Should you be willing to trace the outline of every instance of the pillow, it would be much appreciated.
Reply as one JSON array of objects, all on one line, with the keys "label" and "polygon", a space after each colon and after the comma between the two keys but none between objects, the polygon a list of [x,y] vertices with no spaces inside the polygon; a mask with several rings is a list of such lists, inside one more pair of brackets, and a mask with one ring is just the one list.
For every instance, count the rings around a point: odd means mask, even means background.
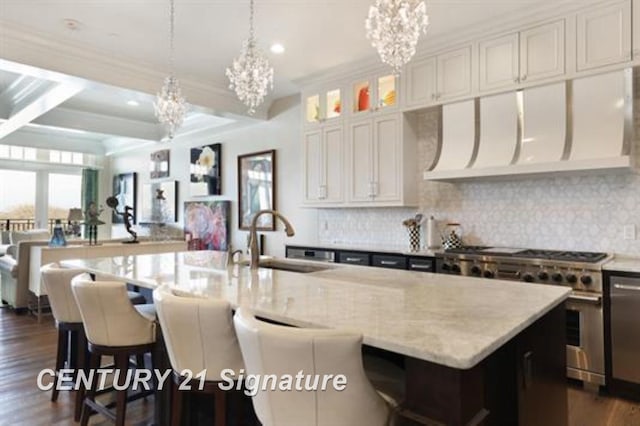
[{"label": "pillow", "polygon": [[22,241],[29,241],[48,240],[50,239],[50,235],[48,230],[38,229],[26,231],[15,231],[11,233],[11,243],[15,245]]}]

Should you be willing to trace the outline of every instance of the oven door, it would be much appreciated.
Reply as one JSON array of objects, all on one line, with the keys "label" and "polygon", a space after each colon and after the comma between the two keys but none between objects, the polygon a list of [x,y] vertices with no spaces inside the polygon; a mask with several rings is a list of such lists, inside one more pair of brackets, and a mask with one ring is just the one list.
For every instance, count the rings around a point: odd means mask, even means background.
[{"label": "oven door", "polygon": [[594,384],[605,385],[604,337],[603,324],[602,297],[600,294],[583,293],[574,291],[570,296],[566,304],[567,311],[566,320],[567,344],[567,375],[571,378]]}]

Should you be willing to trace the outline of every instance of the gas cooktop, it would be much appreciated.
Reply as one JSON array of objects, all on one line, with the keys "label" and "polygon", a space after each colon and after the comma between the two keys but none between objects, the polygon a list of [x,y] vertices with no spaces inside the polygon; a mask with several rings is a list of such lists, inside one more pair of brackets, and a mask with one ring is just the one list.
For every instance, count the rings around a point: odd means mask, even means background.
[{"label": "gas cooktop", "polygon": [[538,259],[573,262],[596,263],[606,258],[608,254],[600,252],[591,252],[569,251],[511,248],[480,246],[464,246],[458,248],[445,250],[444,254],[460,254],[490,256],[505,256],[515,258]]}]

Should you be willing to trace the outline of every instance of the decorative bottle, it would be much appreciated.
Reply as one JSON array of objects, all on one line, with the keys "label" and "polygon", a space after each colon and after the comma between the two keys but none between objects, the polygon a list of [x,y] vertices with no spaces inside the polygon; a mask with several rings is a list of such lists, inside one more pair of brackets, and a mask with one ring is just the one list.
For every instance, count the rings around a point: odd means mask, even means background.
[{"label": "decorative bottle", "polygon": [[50,247],[62,247],[67,245],[62,224],[60,219],[56,219],[55,224],[53,230],[53,234],[49,244]]}]

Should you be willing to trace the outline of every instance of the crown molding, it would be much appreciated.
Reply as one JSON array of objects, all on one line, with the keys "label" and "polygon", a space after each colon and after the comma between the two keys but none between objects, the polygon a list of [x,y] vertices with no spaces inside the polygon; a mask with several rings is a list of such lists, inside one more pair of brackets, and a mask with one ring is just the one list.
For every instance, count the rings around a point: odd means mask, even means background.
[{"label": "crown molding", "polygon": [[[45,35],[26,31],[11,23],[0,22],[0,59],[6,60],[76,77],[155,95],[162,85],[166,74],[150,65],[131,60],[106,56],[102,53],[80,46],[69,41],[62,42],[53,40]],[[240,117],[248,116],[247,109],[228,89],[217,87],[210,83],[196,80],[192,77],[180,78],[180,83],[185,96],[190,104],[205,108],[215,114],[223,115],[230,114]],[[264,105],[251,118],[266,119],[271,100],[267,99]]]},{"label": "crown molding", "polygon": [[[609,4],[618,2],[621,0],[558,0],[549,5],[541,5],[537,7],[528,7],[524,10],[502,16],[498,19],[492,19],[452,33],[442,34],[438,36],[430,37],[428,30],[424,41],[419,43],[414,59],[428,57],[454,48],[459,45],[470,44],[479,39],[490,37],[495,34],[518,31],[553,19],[559,19],[577,11],[599,4]],[[382,63],[372,47],[372,54],[368,57],[344,64],[297,79],[293,81],[298,87],[311,87],[324,84],[329,81],[335,81],[378,72],[391,72],[391,68]],[[447,0],[441,0],[440,3],[446,4]]]}]

